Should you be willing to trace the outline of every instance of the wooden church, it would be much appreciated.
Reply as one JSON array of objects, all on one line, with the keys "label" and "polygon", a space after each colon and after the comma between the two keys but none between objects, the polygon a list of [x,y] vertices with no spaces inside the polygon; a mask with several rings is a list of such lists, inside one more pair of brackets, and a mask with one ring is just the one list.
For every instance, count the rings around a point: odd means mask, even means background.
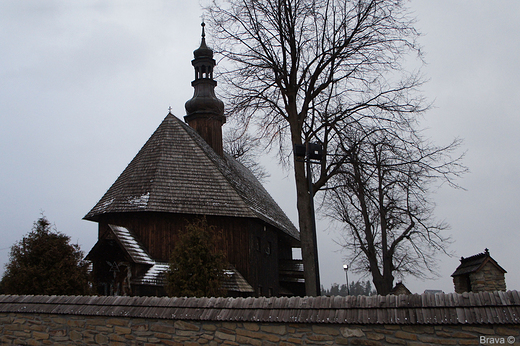
[{"label": "wooden church", "polygon": [[188,222],[204,215],[209,225],[215,225],[220,235],[217,247],[225,253],[231,266],[224,284],[229,296],[262,296],[305,295],[302,262],[292,258],[293,248],[300,248],[299,232],[278,205],[249,170],[223,151],[222,126],[225,122],[223,102],[216,97],[214,90],[217,84],[213,77],[213,70],[216,64],[212,50],[206,45],[203,25],[201,46],[194,51],[192,63],[195,69],[194,96],[185,105],[187,114],[182,121],[170,113],[166,117],[135,157],[101,199],[84,218],[98,223],[98,240],[87,256],[93,266],[93,273],[98,295],[164,295],[164,280],[170,254]]}]

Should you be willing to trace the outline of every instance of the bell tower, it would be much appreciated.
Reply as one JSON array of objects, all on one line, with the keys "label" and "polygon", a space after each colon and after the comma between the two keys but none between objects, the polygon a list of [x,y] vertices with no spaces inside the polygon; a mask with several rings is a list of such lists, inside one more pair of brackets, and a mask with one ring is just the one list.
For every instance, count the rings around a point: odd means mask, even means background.
[{"label": "bell tower", "polygon": [[223,156],[222,127],[226,120],[224,113],[224,105],[222,101],[216,97],[214,90],[217,84],[213,77],[213,71],[216,63],[213,57],[213,51],[206,45],[205,38],[205,23],[202,23],[202,40],[199,48],[194,51],[194,59],[191,61],[195,71],[195,79],[191,82],[194,89],[194,96],[184,104],[187,114],[184,118],[190,127],[194,128],[213,149],[218,155]]}]

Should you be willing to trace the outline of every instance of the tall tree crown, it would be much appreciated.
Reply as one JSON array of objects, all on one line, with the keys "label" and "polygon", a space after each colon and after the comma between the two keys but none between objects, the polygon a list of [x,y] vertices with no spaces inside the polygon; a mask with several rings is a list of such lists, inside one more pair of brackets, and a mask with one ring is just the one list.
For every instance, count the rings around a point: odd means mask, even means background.
[{"label": "tall tree crown", "polygon": [[428,183],[438,178],[453,184],[451,179],[465,170],[449,154],[461,143],[457,140],[443,148],[430,145],[417,134],[418,116],[429,108],[418,89],[424,82],[419,71],[405,71],[408,58],[411,54],[422,55],[417,43],[418,33],[403,0],[214,0],[207,10],[216,38],[215,50],[227,60],[221,66],[229,114],[245,126],[253,125],[269,147],[277,147],[282,161],[288,164],[293,145],[316,141],[323,146],[324,160],[307,174],[303,163],[293,158],[306,287],[309,294],[314,295],[317,286],[316,248],[309,191],[330,190],[339,196],[336,218],[361,231],[354,236],[355,257],[366,259],[359,267],[370,270],[379,293],[387,294],[392,287],[393,272],[397,267],[405,271],[418,263],[430,268],[431,258],[425,258],[426,251],[416,251],[417,257],[406,266],[408,247],[400,240],[415,236],[426,240],[421,244],[441,250],[445,240],[439,232],[445,225],[430,222],[432,207],[425,197]]},{"label": "tall tree crown", "polygon": [[286,130],[295,130],[302,140],[314,138],[325,141],[323,132],[354,116],[358,119],[372,114],[372,109],[384,109],[391,112],[401,112],[419,111],[422,99],[412,97],[406,92],[420,85],[420,80],[415,75],[399,81],[391,74],[397,71],[402,72],[402,63],[404,55],[412,51],[419,52],[416,40],[418,35],[408,17],[402,1],[363,0],[353,1],[327,0],[228,0],[215,2],[208,9],[217,36],[216,51],[229,61],[220,68],[229,87],[225,96],[230,114],[241,117],[243,123],[254,121],[264,129],[264,134],[271,140],[283,140]]}]

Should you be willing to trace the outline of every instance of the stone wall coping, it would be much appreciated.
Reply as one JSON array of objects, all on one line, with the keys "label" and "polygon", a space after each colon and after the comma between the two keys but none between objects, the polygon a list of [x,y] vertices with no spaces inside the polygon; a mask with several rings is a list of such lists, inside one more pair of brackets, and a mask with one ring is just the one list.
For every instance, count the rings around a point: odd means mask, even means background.
[{"label": "stone wall coping", "polygon": [[451,324],[520,324],[520,295],[518,291],[466,293],[461,294],[451,293],[375,296],[326,297],[218,298],[190,298],[103,296],[34,296],[0,295],[0,313],[21,313],[146,318],[177,320],[235,322],[260,322],[336,324],[424,324],[432,325]]}]

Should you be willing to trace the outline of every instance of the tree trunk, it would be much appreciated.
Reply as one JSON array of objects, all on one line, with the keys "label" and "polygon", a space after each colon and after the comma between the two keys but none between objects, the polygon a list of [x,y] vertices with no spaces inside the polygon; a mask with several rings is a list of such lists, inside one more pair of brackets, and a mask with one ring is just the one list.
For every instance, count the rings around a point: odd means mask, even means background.
[{"label": "tree trunk", "polygon": [[[389,266],[391,267],[391,263],[392,262],[388,263],[388,259],[384,259],[382,264],[383,268],[383,273],[382,275],[377,263],[377,259],[369,257],[370,271],[372,275],[374,285],[378,294],[381,295],[388,295],[392,291],[394,278],[390,269]],[[373,253],[374,258],[375,257],[375,253]]]},{"label": "tree trunk", "polygon": [[386,276],[378,276],[377,279],[374,275],[373,278],[373,282],[376,288],[377,293],[380,295],[389,295],[393,288],[393,281],[394,279],[392,275],[388,275]]},{"label": "tree trunk", "polygon": [[306,295],[311,296],[316,296],[320,295],[319,280],[319,269],[317,266],[317,253],[315,253],[315,236],[313,230],[313,222],[311,213],[313,212],[311,208],[307,179],[305,173],[305,164],[295,160],[294,164],[297,195],[297,206],[299,221],[300,234],[304,272]]}]

